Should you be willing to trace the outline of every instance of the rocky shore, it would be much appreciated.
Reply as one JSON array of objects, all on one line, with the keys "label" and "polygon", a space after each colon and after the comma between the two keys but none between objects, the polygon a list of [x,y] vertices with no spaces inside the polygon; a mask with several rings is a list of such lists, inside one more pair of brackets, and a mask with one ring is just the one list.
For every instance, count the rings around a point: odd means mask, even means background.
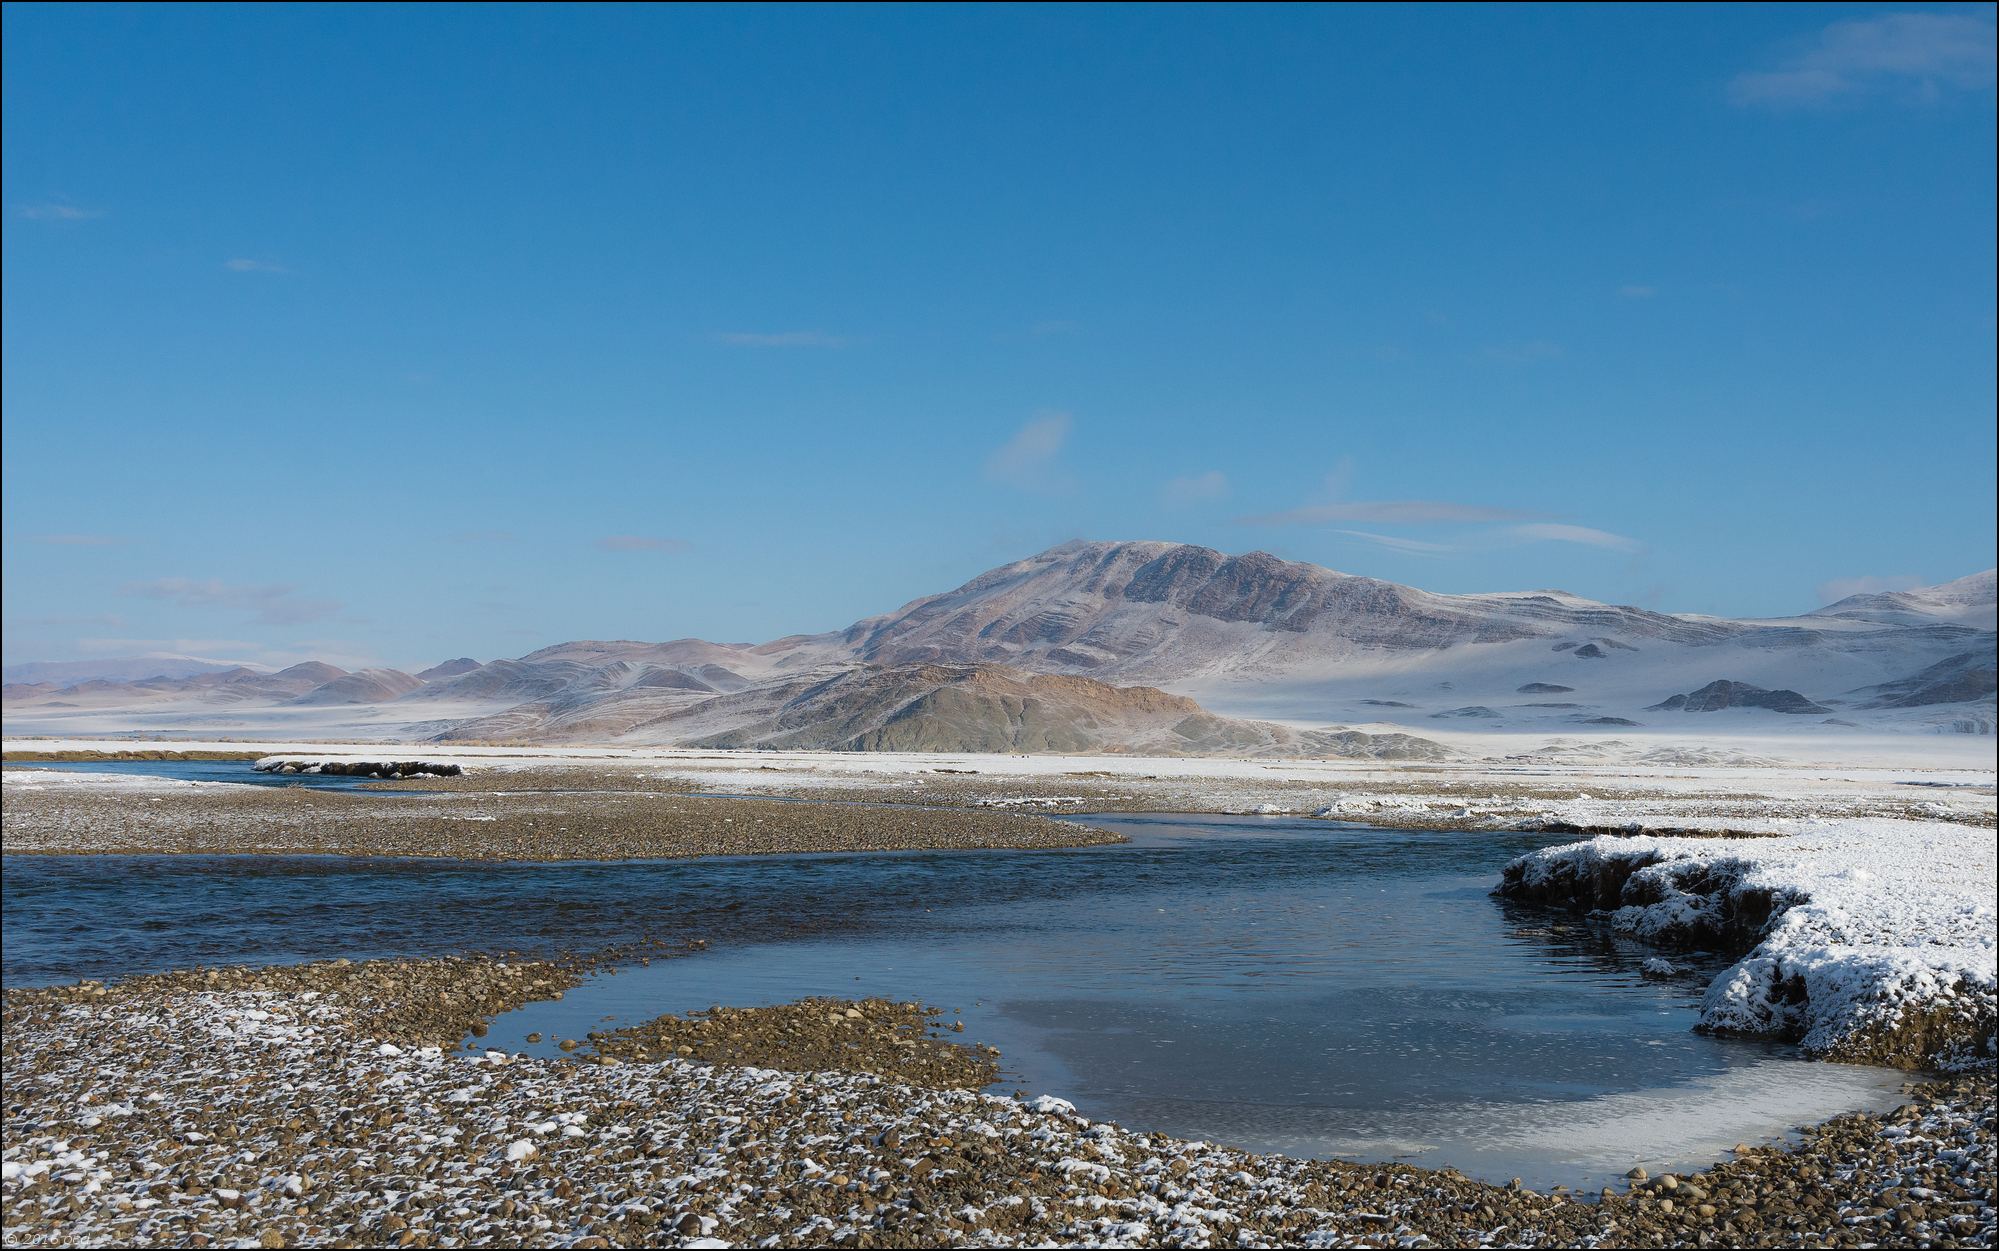
[{"label": "rocky shore", "polygon": [[1736,963],[1711,983],[1703,1001],[1701,1027],[1722,1034],[1772,1035],[1799,1043],[1809,1055],[1833,1060],[1945,1071],[1991,1067],[1999,1050],[1999,973],[1995,973],[1994,881],[1999,869],[1990,832],[1966,824],[1879,820],[1808,821],[1776,838],[1601,837],[1522,855],[1507,866],[1496,894],[1598,916],[1614,929],[1658,946],[1702,949],[1727,954]]},{"label": "rocky shore", "polygon": [[110,778],[120,785],[38,784],[21,773],[8,777],[1,829],[7,854],[147,853],[398,856],[539,861],[858,851],[1075,847],[1124,841],[1116,834],[1031,813],[797,803],[696,797],[672,790],[590,792],[463,790],[407,795],[285,787],[176,783],[148,786],[146,778]]},{"label": "rocky shore", "polygon": [[[933,1035],[943,1010],[881,999],[852,1001],[812,998],[792,1004],[752,1008],[716,1007],[684,1017],[666,1015],[632,1028],[591,1033],[588,1040],[596,1056],[648,1062],[674,1057],[701,1063],[797,1070],[873,1074],[908,1085],[944,1089],[980,1090],[998,1079],[997,1052],[980,1044],[961,1045]],[[962,1032],[963,1024],[953,1022],[952,1031]]]},{"label": "rocky shore", "polygon": [[[604,1037],[593,1063],[454,1049],[480,1016],[562,989],[574,972],[558,965],[461,959],[187,973],[5,994],[4,1240],[12,1245],[849,1245],[1181,1245],[1990,1246],[1994,1236],[1994,1079],[1990,1069],[1919,1088],[1898,1112],[1830,1121],[1790,1149],[1750,1150],[1700,1175],[1641,1179],[1598,1202],[1486,1185],[1446,1172],[1260,1156],[1093,1123],[1056,1098],[1017,1100],[863,1073],[782,1070],[816,1065],[810,1049],[770,1052],[765,1066],[707,1062],[678,1048],[721,1043],[764,1019],[725,1012]],[[909,1038],[922,1009],[850,1004],[881,1038]],[[786,1007],[806,1037],[837,1031],[830,1000]]]}]

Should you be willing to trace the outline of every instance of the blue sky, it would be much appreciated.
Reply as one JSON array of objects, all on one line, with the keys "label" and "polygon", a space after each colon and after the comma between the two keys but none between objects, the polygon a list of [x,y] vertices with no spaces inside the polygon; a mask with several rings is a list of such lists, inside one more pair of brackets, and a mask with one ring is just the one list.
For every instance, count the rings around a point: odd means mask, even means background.
[{"label": "blue sky", "polygon": [[1836,589],[1950,579],[1994,563],[1995,124],[1993,6],[1114,8],[103,8],[7,5],[4,20],[4,584],[7,661],[166,651],[277,661],[303,655],[414,666],[464,652],[483,659],[573,637],[758,639],[840,626],[1071,537],[1171,539],[1300,559],[1447,592],[1557,586],[1600,599],[1731,615],[1802,612]]}]

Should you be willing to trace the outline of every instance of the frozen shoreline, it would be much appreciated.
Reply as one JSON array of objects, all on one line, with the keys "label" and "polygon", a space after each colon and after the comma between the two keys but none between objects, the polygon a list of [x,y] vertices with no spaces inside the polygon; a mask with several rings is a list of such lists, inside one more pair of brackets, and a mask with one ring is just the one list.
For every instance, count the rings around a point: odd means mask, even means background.
[{"label": "frozen shoreline", "polygon": [[1990,1066],[1999,1050],[1995,1029],[1999,972],[1995,970],[1995,842],[1991,830],[1939,821],[1770,819],[1772,838],[1604,837],[1530,853],[1508,865],[1500,893],[1525,900],[1605,914],[1617,929],[1656,944],[1742,952],[1742,958],[1709,986],[1702,1012],[1703,1029],[1796,1039],[1809,1054],[1823,1058],[1946,1069]]}]

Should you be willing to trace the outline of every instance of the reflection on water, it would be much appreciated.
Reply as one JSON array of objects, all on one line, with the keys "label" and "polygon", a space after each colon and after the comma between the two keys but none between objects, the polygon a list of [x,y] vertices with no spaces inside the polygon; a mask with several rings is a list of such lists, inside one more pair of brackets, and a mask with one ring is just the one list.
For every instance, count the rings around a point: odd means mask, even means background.
[{"label": "reflection on water", "polygon": [[1646,952],[1575,919],[1495,901],[1487,893],[1508,857],[1547,840],[1531,835],[1408,834],[1266,818],[1106,818],[1135,839],[1131,845],[1047,852],[966,852],[545,865],[311,859],[8,858],[5,875],[5,975],[8,983],[224,960],[261,961],[517,947],[582,949],[648,934],[710,938],[713,950],[596,978],[563,998],[500,1017],[482,1044],[545,1052],[594,1028],[717,1004],[754,1005],[813,995],[882,995],[963,1010],[967,1038],[1001,1047],[1003,1088],[1062,1094],[1098,1118],[1256,1149],[1452,1164],[1480,1177],[1597,1185],[1641,1162],[1655,1171],[1710,1162],[1735,1141],[1761,1139],[1844,1110],[1892,1103],[1902,1075],[1884,1070],[1799,1063],[1785,1046],[1705,1038],[1690,1032],[1711,962],[1671,982],[1639,976]]}]

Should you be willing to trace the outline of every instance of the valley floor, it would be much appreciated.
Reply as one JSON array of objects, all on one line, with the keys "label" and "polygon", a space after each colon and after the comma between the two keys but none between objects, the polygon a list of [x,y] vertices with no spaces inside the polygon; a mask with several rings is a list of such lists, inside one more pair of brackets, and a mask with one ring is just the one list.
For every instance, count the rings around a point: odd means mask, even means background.
[{"label": "valley floor", "polygon": [[[1549,905],[1600,911],[1618,928],[1659,943],[1700,942],[1742,957],[1709,991],[1708,1026],[1798,1037],[1819,1054],[1958,1071],[1888,1117],[1842,1117],[1788,1151],[1751,1151],[1692,1179],[1651,1180],[1598,1204],[1485,1186],[1446,1172],[1253,1156],[1087,1122],[1061,1104],[923,1087],[866,1073],[786,1072],[673,1056],[584,1064],[450,1049],[477,1018],[560,989],[570,971],[536,963],[402,962],[137,978],[121,985],[6,992],[6,1221],[9,1245],[195,1241],[612,1244],[636,1241],[880,1245],[1081,1243],[1563,1245],[1990,1245],[1994,1236],[1994,771],[1964,756],[1936,767],[1775,764],[1689,747],[1642,764],[1544,752],[1453,765],[1160,759],[547,750],[174,742],[157,750],[258,750],[288,762],[436,759],[465,766],[463,776],[381,783],[424,795],[249,787],[72,774],[12,764],[5,772],[4,845],[8,854],[125,851],[370,854],[546,859],[937,847],[1070,845],[1113,837],[1057,816],[1116,810],[1284,814],[1394,827],[1593,836],[1516,862],[1508,886]],[[10,756],[133,749],[133,742],[8,741]]]}]

